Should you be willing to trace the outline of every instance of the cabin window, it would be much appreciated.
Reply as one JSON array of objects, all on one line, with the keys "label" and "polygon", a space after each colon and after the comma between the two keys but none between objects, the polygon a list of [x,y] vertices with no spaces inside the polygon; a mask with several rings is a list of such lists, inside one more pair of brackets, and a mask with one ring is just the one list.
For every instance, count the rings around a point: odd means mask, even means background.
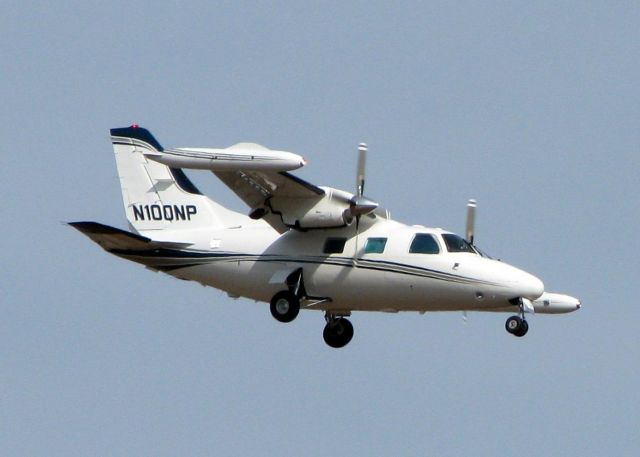
[{"label": "cabin window", "polygon": [[438,254],[440,250],[439,246],[433,235],[427,234],[416,234],[411,244],[409,252],[411,253],[430,254]]},{"label": "cabin window", "polygon": [[328,238],[325,243],[324,247],[323,252],[327,254],[335,254],[344,252],[344,247],[346,242],[346,238]]},{"label": "cabin window", "polygon": [[475,253],[473,247],[465,240],[461,237],[457,235],[453,234],[443,234],[442,237],[444,241],[449,252],[464,252]]},{"label": "cabin window", "polygon": [[364,248],[365,253],[383,253],[387,242],[387,238],[368,238]]}]

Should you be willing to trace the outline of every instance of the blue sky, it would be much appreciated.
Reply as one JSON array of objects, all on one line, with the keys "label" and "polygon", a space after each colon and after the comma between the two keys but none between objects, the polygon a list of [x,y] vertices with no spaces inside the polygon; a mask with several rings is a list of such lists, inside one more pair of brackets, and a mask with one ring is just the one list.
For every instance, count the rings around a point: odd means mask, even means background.
[{"label": "blue sky", "polygon": [[[638,120],[640,116],[640,8],[636,2],[415,2],[229,3],[83,2],[4,2],[0,17],[3,249],[0,283],[0,447],[3,455],[312,455],[476,455],[567,456],[636,455],[639,443],[638,307],[634,295],[640,271],[638,260]],[[224,147],[245,140],[303,154],[311,162],[298,174],[316,184],[353,189],[357,143],[368,142],[367,195],[384,204],[399,221],[463,231],[466,199],[478,199],[477,243],[488,252],[543,278],[548,289],[581,297],[585,308],[567,316],[533,316],[527,338],[515,339],[503,330],[505,314],[471,314],[466,324],[460,314],[354,314],[355,338],[345,350],[330,350],[322,341],[323,314],[305,311],[289,326],[274,321],[264,304],[231,299],[219,291],[175,280],[108,255],[62,222],[88,219],[126,228],[108,130],[136,122],[150,129],[163,145]],[[243,212],[243,205],[208,172],[191,176],[214,199]]]}]

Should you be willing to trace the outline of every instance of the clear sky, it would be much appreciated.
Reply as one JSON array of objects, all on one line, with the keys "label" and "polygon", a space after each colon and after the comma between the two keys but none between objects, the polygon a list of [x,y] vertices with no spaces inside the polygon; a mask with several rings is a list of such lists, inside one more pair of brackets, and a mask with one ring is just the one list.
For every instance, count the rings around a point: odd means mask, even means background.
[{"label": "clear sky", "polygon": [[[638,301],[639,255],[640,5],[636,2],[454,2],[395,3],[391,2],[254,2],[61,2],[4,2],[0,6],[0,105],[2,216],[0,295],[0,454],[9,456],[412,455],[465,456],[636,456],[640,445]],[[62,221],[92,220],[127,228],[108,131],[134,122],[149,128],[163,145],[224,147],[243,140],[301,153],[311,162],[298,174],[316,184],[353,190],[357,143],[369,143],[367,195],[385,205],[399,221],[463,231],[466,199],[478,199],[477,243],[487,251],[542,278],[548,289],[581,297],[585,308],[568,316],[531,316],[529,334],[520,340],[505,333],[503,314],[470,314],[466,324],[460,314],[354,314],[355,338],[344,350],[330,350],[322,340],[323,314],[309,311],[287,326],[269,315],[268,307],[155,273],[107,254]],[[216,200],[243,212],[243,204],[209,173],[195,172],[193,179]]]}]

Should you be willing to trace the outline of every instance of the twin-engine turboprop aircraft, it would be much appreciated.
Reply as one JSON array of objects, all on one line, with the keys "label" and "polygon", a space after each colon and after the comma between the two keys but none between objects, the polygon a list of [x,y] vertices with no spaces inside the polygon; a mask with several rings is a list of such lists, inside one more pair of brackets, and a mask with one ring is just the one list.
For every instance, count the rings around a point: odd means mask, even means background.
[{"label": "twin-engine turboprop aircraft", "polygon": [[[405,225],[392,219],[376,202],[363,196],[366,146],[362,144],[359,150],[356,194],[311,184],[287,172],[307,164],[301,156],[287,152],[270,150],[259,145],[245,143],[225,149],[188,148],[165,150],[147,130],[134,125],[110,130],[130,232],[93,222],[74,222],[70,224],[111,253],[184,280],[191,280],[226,291],[230,296],[239,296],[270,303],[271,315],[280,322],[293,322],[301,309],[325,311],[324,341],[333,348],[344,347],[353,337],[353,327],[347,318],[354,311],[396,312],[401,311],[487,311],[516,313],[506,320],[506,330],[517,337],[524,336],[529,331],[525,313],[566,313],[580,309],[580,302],[573,297],[545,292],[543,283],[535,276],[484,255],[474,244],[475,201],[471,200],[468,206],[466,238],[441,229]],[[249,206],[248,216],[226,209],[201,193],[185,175],[181,168],[209,169]]]}]

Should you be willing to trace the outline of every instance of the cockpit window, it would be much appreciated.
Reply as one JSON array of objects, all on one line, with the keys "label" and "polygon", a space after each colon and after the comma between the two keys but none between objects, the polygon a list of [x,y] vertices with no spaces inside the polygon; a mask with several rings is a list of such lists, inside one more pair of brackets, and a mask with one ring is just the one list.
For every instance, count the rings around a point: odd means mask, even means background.
[{"label": "cockpit window", "polygon": [[449,252],[463,252],[476,253],[473,247],[465,240],[461,237],[457,235],[453,234],[442,234],[443,239]]},{"label": "cockpit window", "polygon": [[439,254],[440,250],[439,246],[437,242],[433,236],[429,234],[416,234],[411,244],[409,252],[411,253],[430,254]]},{"label": "cockpit window", "polygon": [[480,256],[490,259],[494,259],[492,257],[485,252],[481,250],[478,246],[474,244],[473,247]]}]

